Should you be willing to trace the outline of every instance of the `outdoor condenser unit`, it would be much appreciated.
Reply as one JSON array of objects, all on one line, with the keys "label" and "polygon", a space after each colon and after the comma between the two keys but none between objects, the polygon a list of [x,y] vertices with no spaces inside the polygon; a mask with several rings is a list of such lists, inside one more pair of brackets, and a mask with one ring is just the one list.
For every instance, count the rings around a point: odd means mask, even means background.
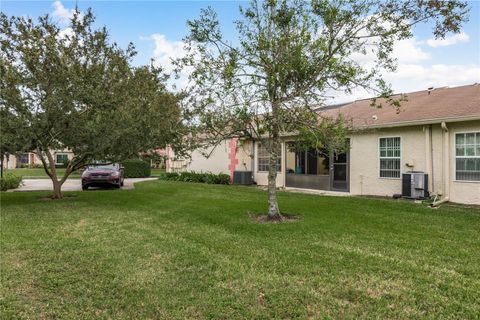
[{"label": "outdoor condenser unit", "polygon": [[429,197],[428,186],[428,175],[423,172],[415,171],[410,171],[402,175],[402,196],[406,198],[417,199],[423,199]]},{"label": "outdoor condenser unit", "polygon": [[252,171],[234,171],[233,182],[234,184],[243,185],[252,185]]}]

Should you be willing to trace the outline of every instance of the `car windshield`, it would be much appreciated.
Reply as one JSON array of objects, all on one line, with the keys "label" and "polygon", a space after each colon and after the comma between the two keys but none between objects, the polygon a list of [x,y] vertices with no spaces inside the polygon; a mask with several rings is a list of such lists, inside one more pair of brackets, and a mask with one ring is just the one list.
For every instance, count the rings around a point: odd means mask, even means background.
[{"label": "car windshield", "polygon": [[111,171],[119,169],[117,164],[100,164],[98,165],[93,165],[88,167],[89,170],[111,170]]}]

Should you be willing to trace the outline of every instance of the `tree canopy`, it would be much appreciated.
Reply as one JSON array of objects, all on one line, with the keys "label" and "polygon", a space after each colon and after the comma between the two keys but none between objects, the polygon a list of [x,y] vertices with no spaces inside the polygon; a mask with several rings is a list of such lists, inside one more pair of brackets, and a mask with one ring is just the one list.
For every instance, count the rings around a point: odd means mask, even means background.
[{"label": "tree canopy", "polygon": [[[435,37],[443,37],[449,32],[459,32],[468,11],[466,4],[460,1],[388,0],[271,0],[261,1],[253,0],[248,6],[240,8],[241,19],[235,22],[238,38],[231,42],[225,39],[216,13],[211,8],[203,9],[199,18],[188,22],[190,33],[185,39],[187,56],[177,61],[178,67],[193,70],[187,90],[188,98],[183,102],[193,131],[202,132],[191,137],[201,137],[205,144],[213,144],[220,140],[233,135],[247,135],[262,141],[270,154],[269,169],[269,217],[273,219],[281,218],[276,197],[277,155],[282,135],[289,133],[297,135],[297,140],[333,151],[344,148],[349,124],[343,119],[321,119],[316,110],[323,105],[327,96],[333,91],[349,92],[358,87],[370,90],[378,96],[386,97],[391,105],[398,107],[400,101],[390,98],[393,90],[384,79],[384,71],[391,72],[396,69],[396,61],[392,56],[393,46],[398,41],[412,37],[412,27],[420,23],[432,23]],[[359,63],[354,56],[359,54],[375,55],[375,62],[370,65]]]},{"label": "tree canopy", "polygon": [[[131,61],[136,52],[132,43],[124,50],[111,41],[106,27],[94,29],[94,17],[91,9],[82,15],[77,9],[68,28],[63,30],[47,16],[40,17],[37,21],[22,17],[9,17],[0,13],[0,41],[1,45],[0,62],[1,79],[0,106],[3,115],[8,115],[12,124],[18,125],[18,131],[8,137],[10,142],[15,137],[29,140],[28,148],[37,154],[54,186],[54,197],[61,198],[61,186],[70,174],[95,160],[117,162],[155,148],[160,148],[178,140],[178,126],[181,120],[177,96],[167,91],[165,84],[166,78],[161,69],[152,65],[133,67]],[[69,150],[75,155],[68,163],[64,177],[57,177],[53,150]],[[2,141],[7,138],[2,134]]]}]

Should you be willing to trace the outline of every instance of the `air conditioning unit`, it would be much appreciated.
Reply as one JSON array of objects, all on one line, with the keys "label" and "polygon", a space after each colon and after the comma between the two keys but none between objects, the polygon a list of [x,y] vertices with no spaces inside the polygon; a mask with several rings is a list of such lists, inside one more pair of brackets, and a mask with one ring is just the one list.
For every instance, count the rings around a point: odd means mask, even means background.
[{"label": "air conditioning unit", "polygon": [[234,171],[233,182],[233,184],[244,185],[252,185],[253,181],[252,176],[252,171]]},{"label": "air conditioning unit", "polygon": [[428,187],[428,175],[423,172],[417,171],[410,171],[402,174],[402,197],[406,198],[415,199],[424,199],[429,196]]}]

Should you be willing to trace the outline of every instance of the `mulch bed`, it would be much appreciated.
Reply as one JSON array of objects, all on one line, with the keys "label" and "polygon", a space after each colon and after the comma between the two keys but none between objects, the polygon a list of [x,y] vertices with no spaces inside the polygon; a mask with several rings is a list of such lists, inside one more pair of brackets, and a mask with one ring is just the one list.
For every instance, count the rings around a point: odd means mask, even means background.
[{"label": "mulch bed", "polygon": [[62,198],[63,199],[57,199],[53,198],[53,195],[45,196],[38,196],[39,199],[44,200],[61,200],[65,199],[78,197],[78,195],[74,194],[70,194],[66,195],[64,194]]},{"label": "mulch bed", "polygon": [[289,222],[293,222],[298,221],[303,219],[303,217],[302,216],[287,214],[282,214],[280,218],[276,219],[270,219],[267,214],[251,214],[250,216],[252,221],[256,223],[265,224],[273,224]]}]

